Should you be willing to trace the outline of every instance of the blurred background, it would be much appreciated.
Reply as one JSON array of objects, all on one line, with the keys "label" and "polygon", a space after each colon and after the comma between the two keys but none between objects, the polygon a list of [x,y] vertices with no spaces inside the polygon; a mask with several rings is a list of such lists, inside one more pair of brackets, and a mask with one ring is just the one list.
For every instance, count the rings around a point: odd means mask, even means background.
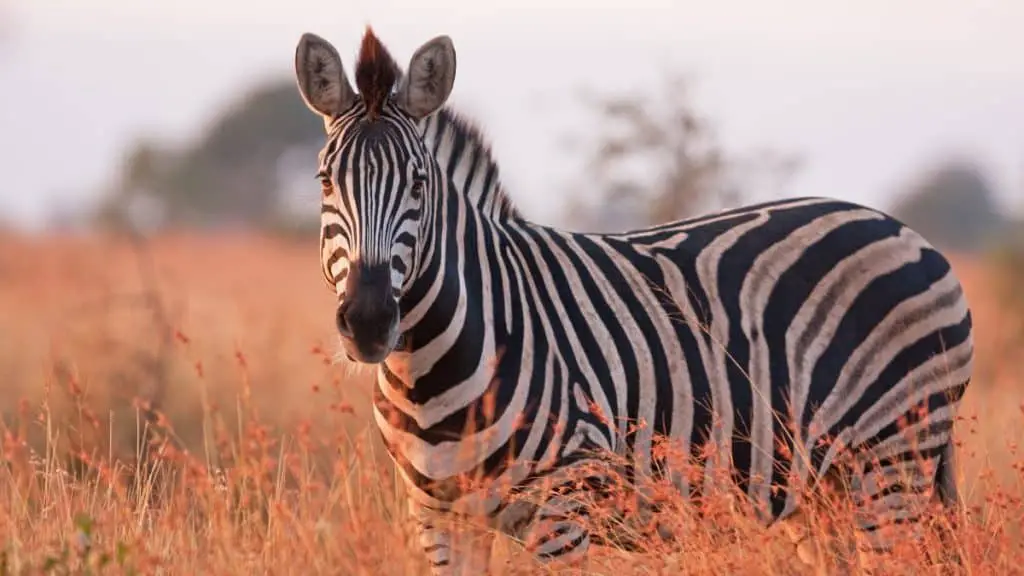
[{"label": "blurred background", "polygon": [[[701,2],[641,0],[628,3],[517,0],[506,2],[363,0],[340,2],[301,0],[278,6],[261,2],[185,0],[155,4],[113,0],[2,0],[0,11],[0,80],[4,89],[0,136],[0,211],[7,227],[19,230],[90,229],[127,217],[143,228],[260,228],[291,223],[303,230],[315,230],[315,160],[322,138],[320,123],[304,109],[292,81],[292,57],[298,35],[311,30],[331,40],[351,65],[365,26],[371,23],[403,65],[422,42],[442,32],[455,39],[459,64],[453,103],[479,121],[494,143],[510,190],[526,215],[547,223],[597,227],[628,227],[709,207],[690,200],[651,205],[617,180],[624,156],[639,157],[642,188],[718,204],[794,195],[829,195],[896,210],[927,186],[960,190],[974,216],[957,218],[961,226],[994,230],[994,223],[1017,215],[1024,183],[1024,42],[1019,36],[1024,7],[1012,0],[903,0],[829,4],[807,0]],[[576,201],[595,206],[594,222],[572,222]],[[970,234],[944,221],[931,236]]]},{"label": "blurred background", "polygon": [[299,35],[310,30],[333,41],[351,68],[365,25],[371,25],[403,65],[420,44],[440,33],[452,36],[459,55],[453,105],[477,121],[493,143],[508,189],[525,214],[536,221],[583,230],[621,230],[748,202],[798,195],[822,195],[852,200],[893,212],[951,254],[976,309],[983,372],[977,390],[1018,377],[1008,355],[1017,354],[1021,268],[1017,240],[1024,211],[1024,4],[1015,0],[862,0],[855,2],[725,0],[539,1],[301,0],[279,3],[232,0],[0,0],[0,387],[0,411],[8,424],[37,405],[79,416],[86,405],[102,423],[82,424],[60,442],[134,451],[136,426],[116,427],[155,406],[168,415],[180,444],[202,451],[216,410],[238,411],[239,393],[281,427],[342,417],[362,431],[368,387],[350,384],[366,374],[333,363],[332,295],[322,286],[317,259],[317,152],[323,143],[322,124],[303,106],[293,82],[293,54]]},{"label": "blurred background", "polygon": [[[332,40],[351,70],[365,26],[371,24],[403,66],[417,47],[439,33],[452,36],[459,58],[452,104],[479,124],[493,144],[508,191],[526,216],[541,223],[591,231],[619,231],[754,201],[813,194],[851,200],[894,213],[946,252],[965,286],[976,326],[977,369],[958,429],[964,496],[982,512],[977,536],[980,574],[994,566],[1019,567],[1024,474],[1017,447],[1024,444],[1024,289],[1024,3],[1019,0],[716,0],[434,0],[172,0],[0,0],[0,532],[13,538],[0,549],[0,564],[50,566],[49,550],[67,550],[70,525],[88,536],[94,517],[110,557],[122,563],[122,543],[178,573],[275,573],[288,565],[303,573],[396,574],[395,560],[421,561],[403,527],[399,488],[369,418],[371,373],[335,359],[334,296],[324,286],[318,261],[317,153],[324,140],[322,123],[302,104],[293,80],[294,47],[303,31]],[[732,538],[687,552],[685,562],[719,557],[718,573],[736,573],[740,556],[761,567],[759,538]],[[148,513],[151,494],[171,495]]]}]

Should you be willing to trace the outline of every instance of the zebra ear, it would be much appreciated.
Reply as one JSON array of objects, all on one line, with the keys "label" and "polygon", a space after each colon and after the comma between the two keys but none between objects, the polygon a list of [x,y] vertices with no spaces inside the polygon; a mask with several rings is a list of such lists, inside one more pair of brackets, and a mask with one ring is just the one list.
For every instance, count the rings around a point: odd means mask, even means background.
[{"label": "zebra ear", "polygon": [[447,36],[439,36],[425,43],[412,56],[407,72],[404,76],[395,96],[395,100],[398,106],[418,121],[442,107],[452,92],[456,70],[456,55],[452,40]]},{"label": "zebra ear", "polygon": [[355,101],[357,96],[346,78],[342,62],[337,50],[327,41],[313,33],[304,33],[300,39],[296,49],[295,58],[296,79],[301,96],[310,109],[324,117],[325,122],[347,110]]}]

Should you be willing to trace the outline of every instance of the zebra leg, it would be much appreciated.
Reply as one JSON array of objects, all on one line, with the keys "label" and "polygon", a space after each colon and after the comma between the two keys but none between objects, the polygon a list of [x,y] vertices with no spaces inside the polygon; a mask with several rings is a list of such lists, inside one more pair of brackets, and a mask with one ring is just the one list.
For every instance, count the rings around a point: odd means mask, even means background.
[{"label": "zebra leg", "polygon": [[923,538],[929,512],[934,509],[935,488],[939,488],[940,495],[944,488],[935,484],[942,481],[943,456],[927,458],[917,455],[912,458],[908,456],[874,459],[869,472],[853,477],[853,499],[855,507],[857,533],[862,562],[871,572],[876,566],[882,573],[886,564],[885,555],[892,551],[897,542],[908,541],[924,545]]},{"label": "zebra leg", "polygon": [[574,491],[552,495],[539,507],[521,535],[527,550],[538,560],[544,564],[579,568],[583,566],[590,543],[590,533],[584,524],[586,520],[585,505],[581,499],[582,495]]},{"label": "zebra leg", "polygon": [[468,522],[464,525],[453,525],[454,515],[447,513],[441,513],[418,504],[410,500],[409,505],[411,517],[415,525],[420,545],[425,553],[434,576],[476,576],[488,574],[493,540],[493,531]]},{"label": "zebra leg", "polygon": [[937,562],[946,565],[962,565],[963,561],[958,547],[955,541],[955,533],[962,520],[961,514],[964,509],[957,486],[956,475],[955,446],[951,438],[946,444],[940,456],[935,478],[935,484],[939,502],[946,515],[947,522],[938,522],[935,529],[939,531],[939,538],[942,543],[942,556]]},{"label": "zebra leg", "polygon": [[827,472],[818,485],[807,494],[806,502],[800,506],[794,514],[779,522],[794,546],[796,556],[799,561],[813,570],[816,575],[847,574],[857,573],[859,569],[856,541],[837,527],[832,517],[834,510],[825,494],[821,494],[821,489],[829,490],[831,496],[847,496],[843,474],[838,469],[832,469]]},{"label": "zebra leg", "polygon": [[[954,531],[960,519],[958,512],[963,511],[956,485],[954,453],[955,449],[952,439],[948,439],[928,457],[919,454],[914,458],[904,457],[876,460],[874,472],[861,479],[858,526],[865,556],[875,565],[885,566],[881,554],[891,549],[897,540],[916,542],[935,568],[957,567],[963,562],[956,544]],[[924,538],[930,529],[940,542],[938,557],[924,547]],[[936,499],[941,517],[930,516],[936,509]]]}]

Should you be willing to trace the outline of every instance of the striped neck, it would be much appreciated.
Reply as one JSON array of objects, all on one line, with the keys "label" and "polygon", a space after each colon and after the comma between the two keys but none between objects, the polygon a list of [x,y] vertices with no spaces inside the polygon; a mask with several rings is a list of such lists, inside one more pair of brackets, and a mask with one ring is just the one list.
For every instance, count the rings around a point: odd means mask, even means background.
[{"label": "striped neck", "polygon": [[505,191],[500,179],[499,167],[494,157],[490,146],[480,131],[467,119],[447,106],[420,122],[420,130],[426,146],[434,155],[448,182],[448,188],[461,194],[485,216],[497,220],[518,219],[520,215]]},{"label": "striped neck", "polygon": [[[484,298],[514,290],[511,286],[493,286],[494,280],[483,271],[498,265],[497,260],[507,258],[505,226],[523,221],[504,190],[499,177],[499,168],[483,135],[467,121],[449,108],[444,108],[419,124],[424,142],[436,161],[435,186],[424,208],[417,251],[416,277],[407,288],[400,303],[405,350],[393,352],[381,366],[378,390],[405,414],[423,414],[422,426],[434,423],[419,402],[439,401],[447,407],[436,410],[437,414],[450,412],[451,403],[463,404],[470,398],[445,398],[444,390],[463,393],[485,389],[491,377],[489,362],[478,362],[479,358],[496,358],[500,353],[502,333],[523,331],[521,326],[513,327],[507,310],[499,310]],[[464,342],[465,334],[484,335],[473,342]],[[465,331],[466,323],[480,323],[479,330]],[[455,374],[442,367],[459,367]]]}]

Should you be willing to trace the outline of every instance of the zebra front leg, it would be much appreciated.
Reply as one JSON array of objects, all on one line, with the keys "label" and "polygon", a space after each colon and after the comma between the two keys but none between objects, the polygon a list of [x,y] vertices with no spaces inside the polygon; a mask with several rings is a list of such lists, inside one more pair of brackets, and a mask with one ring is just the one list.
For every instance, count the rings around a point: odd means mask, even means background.
[{"label": "zebra front leg", "polygon": [[494,532],[469,522],[455,524],[455,514],[439,512],[409,501],[410,514],[416,527],[419,543],[425,554],[434,576],[478,576],[488,573]]},{"label": "zebra front leg", "polygon": [[549,566],[570,567],[581,568],[585,563],[585,559],[590,543],[590,531],[584,524],[587,519],[584,505],[574,492],[551,496],[542,506],[538,507],[532,519],[520,535],[527,551],[542,563]]}]

